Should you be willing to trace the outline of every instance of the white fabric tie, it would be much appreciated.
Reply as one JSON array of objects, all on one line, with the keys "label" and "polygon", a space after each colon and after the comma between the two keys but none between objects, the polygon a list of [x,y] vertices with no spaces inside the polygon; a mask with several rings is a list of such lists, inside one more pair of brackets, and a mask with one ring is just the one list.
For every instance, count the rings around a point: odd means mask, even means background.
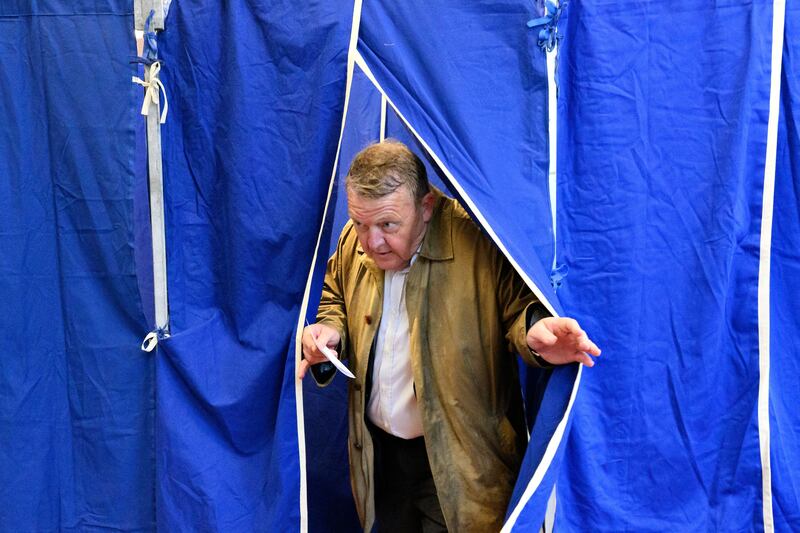
[{"label": "white fabric tie", "polygon": [[158,336],[157,332],[153,331],[148,334],[142,342],[141,349],[146,352],[152,352],[158,344]]},{"label": "white fabric tie", "polygon": [[150,74],[150,81],[147,82],[135,76],[132,77],[132,82],[140,85],[145,88],[145,95],[141,111],[141,114],[147,116],[149,112],[150,103],[157,105],[159,104],[159,89],[164,95],[164,104],[160,119],[161,124],[165,123],[168,110],[168,104],[166,92],[164,87],[158,76],[161,68],[160,61],[156,61],[151,65]]}]

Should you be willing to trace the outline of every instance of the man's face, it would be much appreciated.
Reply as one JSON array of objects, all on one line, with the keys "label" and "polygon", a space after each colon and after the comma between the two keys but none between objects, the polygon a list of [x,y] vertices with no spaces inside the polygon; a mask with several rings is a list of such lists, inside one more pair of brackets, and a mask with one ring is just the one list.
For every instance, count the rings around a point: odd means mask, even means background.
[{"label": "man's face", "polygon": [[353,222],[360,243],[364,251],[376,264],[380,269],[393,271],[402,270],[407,266],[423,239],[427,225],[431,218],[434,199],[433,193],[429,193],[417,204],[407,186],[402,186],[390,194],[376,199],[366,198],[348,190],[349,215]]}]

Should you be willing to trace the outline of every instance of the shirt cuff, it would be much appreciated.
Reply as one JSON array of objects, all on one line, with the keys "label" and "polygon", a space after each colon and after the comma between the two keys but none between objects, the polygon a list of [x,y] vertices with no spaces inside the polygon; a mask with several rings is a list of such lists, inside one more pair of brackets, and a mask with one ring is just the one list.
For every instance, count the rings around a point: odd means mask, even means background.
[{"label": "shirt cuff", "polygon": [[[545,306],[539,302],[527,306],[526,315],[526,319],[527,331],[537,322],[542,319],[552,316]],[[553,365],[545,360],[539,353],[527,346],[529,353],[537,365],[543,368],[553,368]]]}]

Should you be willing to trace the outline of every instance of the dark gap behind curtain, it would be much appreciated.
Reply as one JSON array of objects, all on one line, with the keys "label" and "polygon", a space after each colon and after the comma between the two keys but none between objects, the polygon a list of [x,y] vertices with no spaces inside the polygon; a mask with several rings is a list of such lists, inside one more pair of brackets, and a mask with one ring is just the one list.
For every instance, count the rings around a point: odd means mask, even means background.
[{"label": "dark gap behind curtain", "polygon": [[[266,3],[242,0],[222,3],[175,0],[159,43],[165,63],[163,78],[170,96],[170,116],[164,130],[164,151],[171,338],[161,343],[158,373],[157,471],[159,527],[171,531],[203,529],[231,532],[290,531],[299,529],[299,468],[294,369],[294,332],[323,210],[340,127],[344,92],[346,51],[352,13],[352,2],[283,1]],[[314,462],[315,449],[308,449],[309,464]],[[326,424],[326,412],[322,412],[316,422]]]},{"label": "dark gap behind curtain", "polygon": [[0,121],[0,249],[0,333],[5,349],[0,361],[0,531],[151,531],[155,529],[153,434],[153,358],[138,348],[148,328],[139,299],[134,256],[133,180],[145,178],[134,174],[135,125],[140,119],[141,89],[130,82],[137,69],[128,62],[135,52],[131,1],[70,2],[3,2],[0,8]]}]

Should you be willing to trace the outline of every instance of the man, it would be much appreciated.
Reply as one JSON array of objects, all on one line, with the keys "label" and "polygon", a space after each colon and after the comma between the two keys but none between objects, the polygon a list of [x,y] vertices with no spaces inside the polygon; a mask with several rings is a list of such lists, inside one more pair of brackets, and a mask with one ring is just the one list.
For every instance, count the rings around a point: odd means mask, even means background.
[{"label": "man", "polygon": [[349,384],[349,445],[352,486],[361,523],[368,532],[376,521],[379,531],[499,531],[526,447],[526,431],[515,358],[509,352],[517,352],[531,365],[556,365],[578,361],[590,367],[600,351],[573,319],[551,317],[492,242],[478,228],[459,205],[428,185],[425,167],[416,155],[399,142],[384,142],[367,147],[355,157],[345,180],[350,218],[341,235],[335,252],[328,263],[317,322],[304,329],[302,341],[304,358],[297,372],[301,379],[310,366],[317,382],[324,385],[333,377],[314,365],[326,361],[318,346],[337,350],[356,376]]}]

